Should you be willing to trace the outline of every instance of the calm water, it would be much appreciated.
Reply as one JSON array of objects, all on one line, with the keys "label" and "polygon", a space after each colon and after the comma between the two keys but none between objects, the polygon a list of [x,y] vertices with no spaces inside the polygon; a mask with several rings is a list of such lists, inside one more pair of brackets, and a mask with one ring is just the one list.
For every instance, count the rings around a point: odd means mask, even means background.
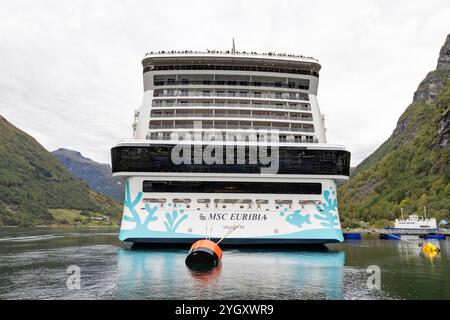
[{"label": "calm water", "polygon": [[[224,249],[223,266],[209,273],[193,273],[183,264],[188,249],[156,249],[134,250],[117,240],[117,235],[114,230],[41,229],[0,228],[0,299],[195,299],[199,298],[232,299],[450,299],[450,240],[437,242],[441,248],[441,254],[433,259],[422,256],[417,245],[404,241],[369,239],[330,246],[325,250],[313,251],[294,249],[278,251],[273,249]],[[79,265],[81,273],[81,289],[72,291],[67,288],[67,268],[72,265]],[[371,265],[379,265],[381,272],[381,290],[367,288],[367,267]]]}]

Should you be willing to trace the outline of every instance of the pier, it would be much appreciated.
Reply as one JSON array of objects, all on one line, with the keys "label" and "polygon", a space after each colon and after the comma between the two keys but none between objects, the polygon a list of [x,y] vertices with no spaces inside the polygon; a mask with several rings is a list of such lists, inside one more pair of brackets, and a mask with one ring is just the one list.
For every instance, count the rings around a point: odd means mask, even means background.
[{"label": "pier", "polygon": [[450,230],[441,229],[435,230],[418,230],[420,229],[415,230],[397,229],[387,229],[375,228],[371,229],[359,228],[353,229],[346,229],[342,231],[344,235],[364,234],[369,235],[392,235],[396,234],[403,235],[420,236],[439,235],[446,236],[450,236]]}]

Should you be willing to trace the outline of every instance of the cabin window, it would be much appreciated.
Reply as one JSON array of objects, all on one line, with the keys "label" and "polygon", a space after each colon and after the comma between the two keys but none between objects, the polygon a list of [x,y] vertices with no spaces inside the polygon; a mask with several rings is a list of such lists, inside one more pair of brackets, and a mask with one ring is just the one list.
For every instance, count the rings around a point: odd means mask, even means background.
[{"label": "cabin window", "polygon": [[[321,183],[287,183],[265,182],[226,182],[204,181],[149,181],[145,180],[143,183],[143,192],[155,193],[162,192],[195,193],[246,193],[269,194],[322,194],[322,187]],[[285,203],[292,206],[292,199],[289,203]]]}]

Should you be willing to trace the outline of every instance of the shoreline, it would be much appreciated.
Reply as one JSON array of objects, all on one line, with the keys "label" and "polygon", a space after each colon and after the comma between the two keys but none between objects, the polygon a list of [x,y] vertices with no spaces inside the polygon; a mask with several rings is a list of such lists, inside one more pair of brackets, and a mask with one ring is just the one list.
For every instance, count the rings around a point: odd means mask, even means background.
[{"label": "shoreline", "polygon": [[80,226],[57,225],[38,225],[34,226],[0,226],[0,230],[2,228],[100,228],[107,229],[105,228],[112,229],[120,229],[120,227],[119,225],[115,226],[96,226],[92,225]]}]

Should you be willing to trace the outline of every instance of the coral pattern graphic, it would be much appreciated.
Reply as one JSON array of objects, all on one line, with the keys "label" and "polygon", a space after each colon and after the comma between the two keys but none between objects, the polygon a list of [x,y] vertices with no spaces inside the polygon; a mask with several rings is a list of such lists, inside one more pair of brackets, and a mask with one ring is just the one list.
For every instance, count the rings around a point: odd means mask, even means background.
[{"label": "coral pattern graphic", "polygon": [[[166,209],[160,206],[153,206],[148,203],[142,203],[144,192],[133,192],[132,183],[127,179],[125,183],[125,193],[123,221],[126,227],[122,226],[119,237],[121,240],[132,239],[163,238],[203,238],[204,234],[193,232],[192,227],[196,227],[195,220],[191,221],[190,228],[181,228],[192,216],[187,212],[185,208],[176,204],[169,202]],[[308,238],[313,239],[335,239],[339,241],[344,241],[339,225],[336,195],[335,188],[331,187],[322,193],[323,201],[321,205],[315,205],[314,212],[309,212],[296,208],[292,210],[285,208],[279,211],[279,215],[285,223],[295,227],[296,231],[289,229],[284,230],[280,229],[274,234],[266,235],[263,228],[256,233],[247,235],[254,238],[295,238],[304,239]],[[204,221],[204,214],[199,214],[198,220]],[[184,229],[188,230],[188,232],[180,231]]]},{"label": "coral pattern graphic", "polygon": [[164,225],[166,228],[167,232],[174,233],[175,233],[177,229],[184,220],[188,218],[188,215],[184,213],[184,209],[180,209],[178,212],[175,208],[172,212],[166,212],[165,217],[166,217],[166,221],[164,221]]},{"label": "coral pattern graphic", "polygon": [[[322,205],[316,205],[317,210],[318,208],[319,213],[314,215],[315,218],[320,221],[322,226],[327,227],[333,228],[339,225],[339,221],[337,213],[337,201],[335,191],[332,191],[333,199],[330,195],[330,191],[324,191],[324,197],[325,203]],[[332,190],[332,188],[329,189]]]},{"label": "coral pattern graphic", "polygon": [[152,207],[147,203],[144,207],[147,212],[147,216],[142,220],[135,208],[142,198],[143,195],[142,192],[138,192],[134,200],[132,200],[131,196],[131,192],[128,179],[125,187],[126,190],[125,195],[124,205],[128,208],[132,215],[132,217],[125,215],[123,217],[124,221],[133,222],[137,225],[133,230],[140,231],[148,231],[147,227],[149,223],[158,219],[156,216],[156,212],[158,208],[157,206]]}]

